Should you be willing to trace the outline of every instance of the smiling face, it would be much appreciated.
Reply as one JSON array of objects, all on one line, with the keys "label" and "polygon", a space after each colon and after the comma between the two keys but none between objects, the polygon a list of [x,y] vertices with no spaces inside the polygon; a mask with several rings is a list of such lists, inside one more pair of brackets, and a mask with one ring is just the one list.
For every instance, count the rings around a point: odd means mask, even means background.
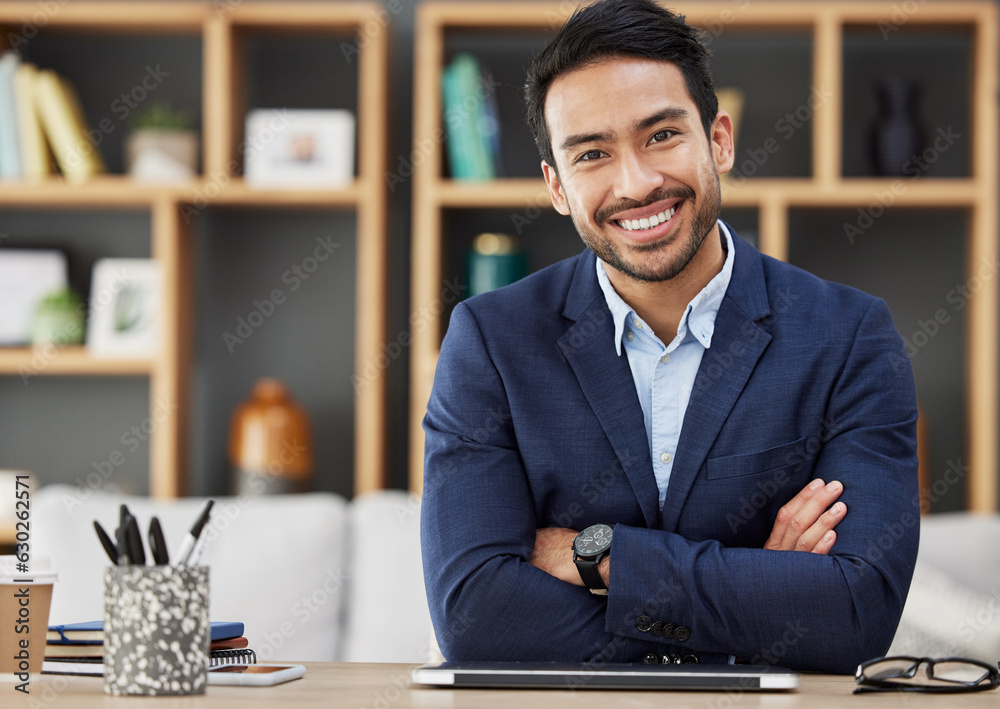
[{"label": "smiling face", "polygon": [[732,125],[729,116],[720,110],[707,137],[680,70],[671,63],[635,58],[613,58],[564,74],[552,81],[545,100],[545,118],[558,171],[543,162],[543,170],[553,203],[560,213],[570,215],[584,242],[609,266],[628,277],[645,282],[669,281],[685,270],[695,258],[709,234],[719,235],[716,221],[720,210],[719,172],[727,172],[733,162]]}]

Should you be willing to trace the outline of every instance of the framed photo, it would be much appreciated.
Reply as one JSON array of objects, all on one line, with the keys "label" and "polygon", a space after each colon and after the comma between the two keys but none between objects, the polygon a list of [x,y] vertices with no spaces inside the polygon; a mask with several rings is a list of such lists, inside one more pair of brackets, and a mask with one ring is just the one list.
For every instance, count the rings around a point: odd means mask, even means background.
[{"label": "framed photo", "polygon": [[248,185],[259,187],[339,187],[350,183],[354,178],[356,121],[353,113],[345,110],[305,109],[255,109],[246,114],[245,179]]},{"label": "framed photo", "polygon": [[152,357],[158,349],[160,336],[160,312],[162,279],[159,264],[153,259],[128,259],[106,258],[96,262],[94,266],[88,312],[87,347],[91,355],[109,357]]},{"label": "framed photo", "polygon": [[31,338],[31,328],[35,310],[40,300],[48,294],[66,287],[67,283],[67,264],[65,255],[62,251],[48,250],[12,249],[3,248],[0,252],[0,346],[27,344]]}]

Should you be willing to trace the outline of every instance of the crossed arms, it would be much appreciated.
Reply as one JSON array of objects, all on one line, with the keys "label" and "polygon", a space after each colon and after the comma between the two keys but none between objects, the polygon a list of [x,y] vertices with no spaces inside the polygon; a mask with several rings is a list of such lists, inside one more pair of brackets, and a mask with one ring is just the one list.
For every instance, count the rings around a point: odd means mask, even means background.
[{"label": "crossed arms", "polygon": [[[866,310],[846,360],[840,363],[829,401],[821,412],[837,424],[789,482],[794,485],[759,538],[748,532],[739,545],[683,533],[685,518],[677,532],[647,528],[627,481],[616,479],[572,526],[581,528],[598,521],[614,525],[613,552],[603,568],[610,594],[600,599],[583,588],[569,549],[573,530],[554,528],[549,510],[566,508],[566,493],[581,490],[578,472],[605,454],[600,431],[581,414],[559,422],[559,407],[544,411],[553,392],[568,390],[570,379],[529,359],[510,361],[486,345],[475,315],[464,305],[456,308],[444,346],[425,425],[427,440],[421,536],[428,598],[439,642],[447,659],[636,661],[664,640],[636,627],[638,616],[661,618],[690,628],[685,648],[723,662],[728,656],[810,670],[851,674],[860,661],[884,654],[893,636],[904,603],[916,554],[919,509],[915,475],[915,405],[910,371],[898,372],[890,356],[900,346],[884,303]],[[873,388],[873,382],[903,382],[887,388]],[[767,391],[745,391],[744,396],[767,397]],[[821,481],[838,482],[829,490]],[[707,510],[721,519],[723,511]]]}]

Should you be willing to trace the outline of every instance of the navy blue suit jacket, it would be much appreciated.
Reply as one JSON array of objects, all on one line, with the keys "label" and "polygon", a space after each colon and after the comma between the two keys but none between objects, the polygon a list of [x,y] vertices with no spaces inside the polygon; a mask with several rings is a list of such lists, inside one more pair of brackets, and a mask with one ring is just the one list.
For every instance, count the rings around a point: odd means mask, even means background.
[{"label": "navy blue suit jacket", "polygon": [[[885,654],[899,621],[915,563],[919,526],[916,445],[916,402],[911,368],[885,302],[854,289],[830,283],[760,253],[736,236],[734,274],[718,314],[711,347],[705,352],[685,416],[664,506],[660,509],[641,410],[625,353],[616,355],[612,319],[595,274],[595,256],[589,250],[512,285],[458,304],[444,340],[425,421],[426,451],[421,535],[425,578],[432,619],[443,653],[447,659],[638,661],[646,652],[694,654],[704,661],[725,661],[727,656],[809,670],[851,674],[860,661]],[[597,597],[529,565],[537,527],[582,528],[600,522],[614,525],[608,598]],[[837,528],[838,538],[829,555],[763,549],[779,508],[816,477],[842,481],[848,513]],[[651,635],[641,616],[690,629],[684,642]]]}]

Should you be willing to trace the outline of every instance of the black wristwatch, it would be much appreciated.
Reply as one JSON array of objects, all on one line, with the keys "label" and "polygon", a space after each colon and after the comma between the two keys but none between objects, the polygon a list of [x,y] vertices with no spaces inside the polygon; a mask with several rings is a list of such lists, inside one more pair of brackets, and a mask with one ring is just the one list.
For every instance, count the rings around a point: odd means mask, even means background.
[{"label": "black wristwatch", "polygon": [[606,524],[596,524],[588,527],[579,533],[575,538],[572,546],[574,553],[574,562],[585,585],[593,591],[607,588],[598,571],[598,566],[603,559],[610,551],[613,528]]}]

